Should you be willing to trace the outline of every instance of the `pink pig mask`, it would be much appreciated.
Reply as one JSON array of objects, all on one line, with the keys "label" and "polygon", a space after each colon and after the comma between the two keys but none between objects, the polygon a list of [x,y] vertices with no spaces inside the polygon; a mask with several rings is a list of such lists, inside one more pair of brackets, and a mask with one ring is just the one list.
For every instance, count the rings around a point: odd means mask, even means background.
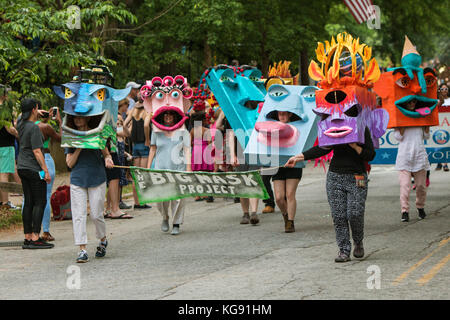
[{"label": "pink pig mask", "polygon": [[[144,106],[147,112],[152,114],[152,122],[156,131],[173,131],[182,127],[188,118],[185,113],[186,113],[190,105],[189,99],[193,96],[193,90],[188,86],[186,78],[178,74],[176,77],[167,76],[163,79],[159,77],[154,77],[151,81],[147,81],[140,91],[144,102]],[[175,113],[175,120],[173,125],[169,127],[164,124],[164,115],[168,113]]]}]

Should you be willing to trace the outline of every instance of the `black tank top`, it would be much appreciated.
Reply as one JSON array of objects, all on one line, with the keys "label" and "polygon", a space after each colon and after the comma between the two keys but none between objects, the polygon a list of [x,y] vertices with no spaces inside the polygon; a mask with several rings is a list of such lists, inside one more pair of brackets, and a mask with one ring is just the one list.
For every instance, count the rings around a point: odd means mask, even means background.
[{"label": "black tank top", "polygon": [[12,135],[7,131],[5,126],[3,126],[0,130],[0,147],[10,147],[15,145],[15,139],[14,135]]},{"label": "black tank top", "polygon": [[137,120],[134,118],[132,118],[132,124],[131,141],[134,143],[143,143],[145,142],[144,123],[144,119]]}]

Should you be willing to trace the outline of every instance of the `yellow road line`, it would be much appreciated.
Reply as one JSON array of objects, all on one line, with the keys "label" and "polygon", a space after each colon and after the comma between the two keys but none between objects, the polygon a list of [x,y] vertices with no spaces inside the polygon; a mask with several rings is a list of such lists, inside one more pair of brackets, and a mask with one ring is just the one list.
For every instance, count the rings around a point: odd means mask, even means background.
[{"label": "yellow road line", "polygon": [[420,284],[423,285],[425,284],[433,278],[439,271],[450,259],[450,254],[449,254],[437,264],[425,275],[420,279],[416,281]]},{"label": "yellow road line", "polygon": [[442,240],[441,240],[437,248],[418,262],[411,267],[405,272],[395,279],[393,283],[395,285],[397,285],[402,281],[411,273],[421,265],[427,260],[435,253],[438,251],[446,244],[450,241],[450,237],[447,238]]}]

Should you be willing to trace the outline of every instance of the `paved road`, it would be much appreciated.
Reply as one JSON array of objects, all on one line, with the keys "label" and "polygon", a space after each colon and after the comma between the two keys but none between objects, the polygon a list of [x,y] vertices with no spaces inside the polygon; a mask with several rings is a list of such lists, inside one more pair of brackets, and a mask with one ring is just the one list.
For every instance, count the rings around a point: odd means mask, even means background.
[{"label": "paved road", "polygon": [[[131,220],[107,220],[107,228],[110,244],[106,258],[94,259],[95,246],[93,225],[89,221],[88,230],[91,241],[88,250],[91,259],[89,263],[81,265],[75,263],[77,248],[73,246],[72,225],[70,221],[52,223],[51,232],[57,239],[55,248],[50,250],[23,250],[19,248],[0,248],[0,299],[135,299],[450,299],[450,173],[432,171],[426,209],[428,216],[419,222],[416,211],[412,210],[410,223],[400,223],[398,175],[392,167],[374,166],[370,179],[365,221],[365,258],[338,265],[333,261],[337,253],[334,231],[325,192],[325,176],[323,169],[310,167],[304,171],[304,177],[298,189],[298,204],[295,233],[285,234],[280,212],[260,215],[261,222],[259,226],[240,225],[240,205],[219,198],[213,203],[195,202],[189,200],[182,232],[178,237],[160,232],[161,217],[155,208],[145,211],[130,211],[136,217]],[[16,241],[22,239],[21,229],[15,232],[0,233],[0,241]],[[71,266],[80,267],[80,290],[72,287],[77,271],[72,271]],[[374,289],[368,289],[368,277],[374,278],[369,283]],[[410,202],[414,209],[414,191]]]}]

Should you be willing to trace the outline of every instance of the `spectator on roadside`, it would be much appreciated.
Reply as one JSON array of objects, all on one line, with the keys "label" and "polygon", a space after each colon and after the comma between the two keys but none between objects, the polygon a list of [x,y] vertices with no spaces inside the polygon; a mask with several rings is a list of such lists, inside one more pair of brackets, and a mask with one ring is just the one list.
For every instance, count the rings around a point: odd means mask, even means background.
[{"label": "spectator on roadside", "polygon": [[[119,166],[128,166],[128,159],[132,159],[132,155],[125,151],[125,142],[126,138],[130,136],[130,133],[127,127],[123,125],[124,121],[121,115],[119,113],[118,117],[117,130],[117,150],[119,161]],[[127,176],[128,172],[128,169],[120,168],[121,173],[119,183],[119,193],[120,197],[119,202],[119,208],[123,210],[124,209],[130,209],[133,208],[122,201],[122,195],[123,187],[127,186],[130,183]]]},{"label": "spectator on roadside", "polygon": [[[119,184],[122,172],[120,168],[115,167],[113,168],[105,168],[106,172],[107,180],[107,188],[108,186],[107,196],[106,213],[105,218],[118,219],[132,219],[133,217],[121,211],[119,206],[120,198],[120,188]],[[111,144],[110,139],[107,144],[108,151],[111,155],[114,165],[121,165],[118,152],[112,152],[110,144]],[[123,127],[119,125],[119,119],[118,121],[117,130],[118,128],[117,136],[122,135],[123,133]],[[119,115],[120,119],[122,117]]]},{"label": "spectator on roadside", "polygon": [[[440,85],[438,92],[438,96],[439,100],[438,107],[441,106],[450,106],[450,104],[449,87],[444,83]],[[435,170],[437,170],[437,171],[442,169],[447,172],[449,171],[448,164],[446,163],[438,163]]]},{"label": "spectator on roadside", "polygon": [[138,100],[138,95],[141,85],[140,85],[135,82],[131,81],[126,84],[126,88],[130,87],[132,88],[126,99],[128,99],[129,103],[128,110],[131,111]]},{"label": "spectator on roadside", "polygon": [[[89,261],[86,247],[88,242],[86,226],[87,214],[87,203],[89,199],[90,212],[90,216],[95,226],[96,232],[96,238],[100,240],[95,256],[100,258],[105,256],[108,243],[106,236],[106,226],[103,214],[106,189],[106,177],[105,166],[109,169],[114,166],[112,158],[106,146],[104,150],[93,149],[65,148],[67,167],[71,168],[70,181],[70,189],[71,205],[73,228],[75,244],[80,247],[80,251],[76,260],[77,263],[84,263]],[[73,116],[73,124],[75,129],[81,131],[89,131],[93,126],[89,125],[89,117]]]},{"label": "spectator on roadside", "polygon": [[46,196],[47,188],[46,184],[51,182],[51,177],[45,161],[43,150],[43,137],[39,128],[35,123],[38,118],[38,110],[40,107],[40,102],[33,99],[24,99],[21,103],[21,109],[22,113],[18,120],[17,125],[20,149],[17,166],[19,175],[21,180],[24,197],[24,203],[22,213],[23,226],[25,235],[23,249],[47,249],[55,247],[39,237],[45,208],[47,203]]},{"label": "spectator on roadside", "polygon": [[59,109],[57,109],[56,120],[59,125],[59,132],[56,132],[53,128],[48,122],[51,116],[49,112],[44,110],[39,110],[39,120],[35,122],[38,126],[44,138],[43,148],[44,152],[45,162],[47,166],[51,178],[51,182],[47,184],[47,202],[44,213],[42,224],[43,232],[42,239],[45,241],[54,241],[55,239],[50,233],[51,207],[50,202],[55,175],[55,164],[50,152],[50,139],[54,142],[60,143],[62,134],[62,122],[60,114]]},{"label": "spectator on roadside", "polygon": [[[20,138],[12,120],[10,126],[2,126],[0,129],[0,182],[8,182],[10,174],[14,175],[16,171],[15,152],[15,144],[16,138]],[[18,208],[9,201],[8,192],[0,191],[0,206],[5,206],[11,209],[15,209]]]}]

